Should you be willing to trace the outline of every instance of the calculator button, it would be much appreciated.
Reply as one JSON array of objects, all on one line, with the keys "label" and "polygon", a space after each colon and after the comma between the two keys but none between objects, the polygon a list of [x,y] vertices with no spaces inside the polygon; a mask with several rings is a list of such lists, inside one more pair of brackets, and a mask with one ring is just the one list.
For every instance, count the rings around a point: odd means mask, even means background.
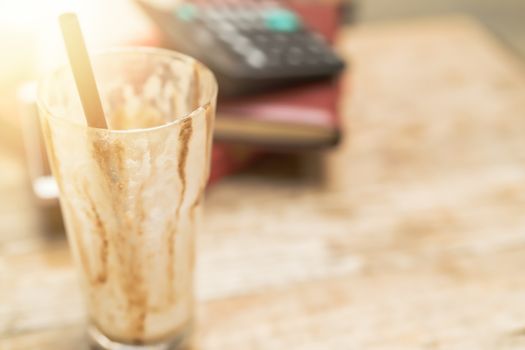
[{"label": "calculator button", "polygon": [[188,22],[192,21],[196,16],[197,16],[198,12],[197,8],[192,4],[186,3],[187,4],[182,4],[175,9],[175,14],[180,20]]},{"label": "calculator button", "polygon": [[235,32],[236,30],[235,26],[231,24],[228,22],[220,22],[214,25],[214,26],[218,31],[228,33]]},{"label": "calculator button", "polygon": [[238,53],[243,54],[243,53],[253,49],[253,46],[252,46],[250,41],[245,37],[241,36],[236,36],[232,41],[231,43],[233,50],[237,52]]},{"label": "calculator button", "polygon": [[263,34],[257,34],[254,36],[254,40],[259,44],[264,44],[268,43],[269,39],[267,35]]},{"label": "calculator button", "polygon": [[252,49],[254,50],[249,51],[246,57],[247,63],[251,66],[255,68],[261,68],[265,66],[267,62],[267,60],[266,55],[261,51],[256,49]]},{"label": "calculator button", "polygon": [[292,47],[287,54],[286,57],[287,62],[292,65],[298,65],[303,61],[304,51],[297,47]]},{"label": "calculator button", "polygon": [[300,26],[300,21],[297,15],[291,11],[284,9],[277,9],[271,9],[265,10],[263,14],[265,25],[270,30],[278,32],[293,32],[298,30]]}]

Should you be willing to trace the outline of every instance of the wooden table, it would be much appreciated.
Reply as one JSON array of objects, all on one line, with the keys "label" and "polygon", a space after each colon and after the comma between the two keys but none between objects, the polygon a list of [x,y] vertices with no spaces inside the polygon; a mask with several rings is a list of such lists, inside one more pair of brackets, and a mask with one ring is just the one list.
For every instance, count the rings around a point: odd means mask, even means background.
[{"label": "wooden table", "polygon": [[[352,61],[352,74],[346,78],[346,97],[341,103],[346,139],[336,151],[320,156],[321,179],[272,179],[248,174],[226,180],[210,189],[206,207],[206,220],[198,242],[198,326],[195,349],[360,349],[375,350],[448,349],[521,349],[525,348],[525,82],[524,67],[481,26],[468,18],[449,17],[401,22],[369,24],[343,31],[339,43],[340,52]],[[60,234],[43,234],[25,185],[19,160],[1,153],[0,252],[0,349],[82,349],[84,312],[67,246]]]}]

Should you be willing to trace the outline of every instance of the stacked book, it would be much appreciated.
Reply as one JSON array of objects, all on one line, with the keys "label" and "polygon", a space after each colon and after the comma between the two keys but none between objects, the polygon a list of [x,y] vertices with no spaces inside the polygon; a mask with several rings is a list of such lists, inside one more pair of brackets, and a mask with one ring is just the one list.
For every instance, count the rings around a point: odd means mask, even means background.
[{"label": "stacked book", "polygon": [[[338,80],[327,80],[298,86],[219,102],[215,127],[215,143],[212,162],[211,182],[245,167],[261,154],[274,151],[303,151],[333,147],[338,143],[340,136],[338,105],[340,90]],[[340,5],[333,3],[305,2],[293,2],[288,5],[297,12],[308,26],[322,35],[332,44],[340,24],[342,10]]]}]

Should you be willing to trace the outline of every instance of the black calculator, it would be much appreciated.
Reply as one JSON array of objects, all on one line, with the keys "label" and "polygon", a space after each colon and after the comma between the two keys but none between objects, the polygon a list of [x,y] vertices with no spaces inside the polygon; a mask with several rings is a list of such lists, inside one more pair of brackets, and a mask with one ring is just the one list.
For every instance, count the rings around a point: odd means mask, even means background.
[{"label": "black calculator", "polygon": [[163,32],[168,47],[193,56],[208,66],[216,74],[222,96],[232,96],[251,93],[305,81],[327,78],[335,75],[344,68],[344,64],[321,35],[307,28],[296,13],[284,5],[282,1],[270,0],[211,0],[177,1],[169,5],[160,5],[148,0],[135,0]]}]

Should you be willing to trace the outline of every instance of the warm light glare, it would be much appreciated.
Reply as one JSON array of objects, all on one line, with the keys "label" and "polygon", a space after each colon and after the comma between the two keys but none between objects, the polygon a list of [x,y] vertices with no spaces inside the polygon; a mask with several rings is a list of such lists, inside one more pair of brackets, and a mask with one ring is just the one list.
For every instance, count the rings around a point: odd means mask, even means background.
[{"label": "warm light glare", "polygon": [[77,5],[78,1],[74,0],[18,0],[14,1],[6,1],[0,3],[0,25],[4,27],[12,26],[10,27],[30,31],[38,30],[42,23],[56,16],[61,12],[74,10]]},{"label": "warm light glare", "polygon": [[0,1],[0,48],[3,55],[0,67],[1,85],[8,85],[17,80],[34,78],[52,66],[53,62],[63,62],[59,36],[56,19],[61,12],[68,11],[78,11],[80,0],[18,0],[14,1]]},{"label": "warm light glare", "polygon": [[134,7],[132,0],[20,0],[4,1],[0,0],[0,51],[2,55],[0,62],[0,85],[8,85],[15,81],[34,79],[54,68],[67,62],[63,43],[57,19],[62,12],[75,12],[78,16],[88,49],[93,50],[110,46],[131,44],[149,38],[150,28],[149,22],[144,19],[144,15]]}]

